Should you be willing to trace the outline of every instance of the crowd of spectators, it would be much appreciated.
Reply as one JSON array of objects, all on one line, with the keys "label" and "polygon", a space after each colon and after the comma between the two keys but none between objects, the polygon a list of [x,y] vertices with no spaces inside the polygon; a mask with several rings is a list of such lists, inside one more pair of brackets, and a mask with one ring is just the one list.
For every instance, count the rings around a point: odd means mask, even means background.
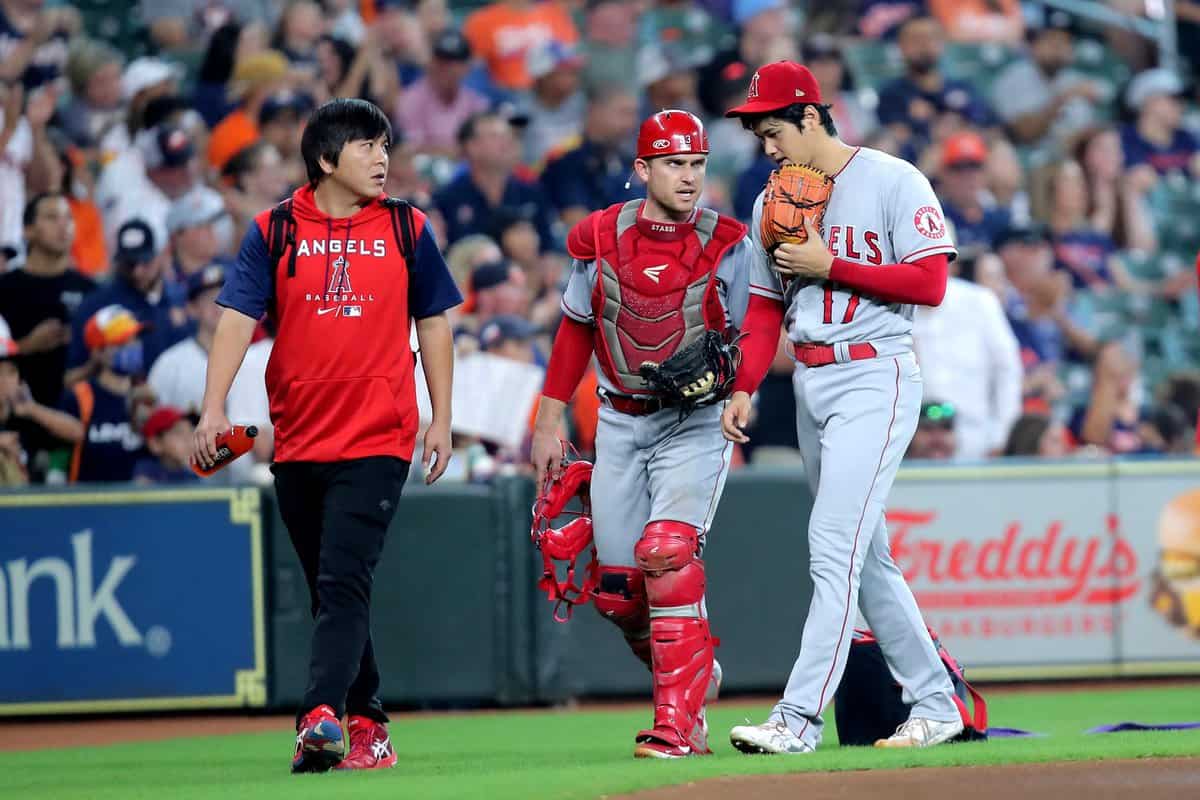
[{"label": "crowd of spectators", "polygon": [[[1200,245],[1200,118],[1187,60],[1162,65],[1154,42],[1031,1],[879,0],[831,4],[777,0],[502,0],[488,4],[419,0],[145,0],[122,12],[101,1],[0,0],[0,485],[86,481],[189,482],[185,447],[203,395],[205,363],[220,309],[215,300],[253,216],[285,197],[305,179],[299,140],[309,111],[333,96],[363,96],[383,108],[395,126],[386,191],[426,211],[467,302],[453,312],[461,379],[455,385],[457,474],[468,481],[522,468],[527,440],[500,417],[530,417],[558,320],[568,228],[592,210],[641,195],[629,172],[640,119],[663,107],[686,108],[706,120],[712,144],[703,204],[746,220],[772,164],[724,109],[743,96],[757,67],[778,59],[803,60],[819,78],[841,139],[910,159],[933,181],[960,250],[942,306],[917,309],[914,336],[927,396],[909,456],[945,460],[1191,452],[1200,403],[1194,258]],[[273,450],[263,378],[273,339],[265,319],[229,396],[228,418],[264,429],[252,454],[220,480],[264,481]],[[738,449],[735,464],[795,451],[790,362],[781,339],[779,354],[758,396],[750,445]],[[584,454],[592,448],[597,406],[591,374],[577,393],[564,435]],[[1182,55],[1199,52],[1200,3],[1177,2]],[[1120,0],[1118,10],[1145,17],[1156,5]]]}]

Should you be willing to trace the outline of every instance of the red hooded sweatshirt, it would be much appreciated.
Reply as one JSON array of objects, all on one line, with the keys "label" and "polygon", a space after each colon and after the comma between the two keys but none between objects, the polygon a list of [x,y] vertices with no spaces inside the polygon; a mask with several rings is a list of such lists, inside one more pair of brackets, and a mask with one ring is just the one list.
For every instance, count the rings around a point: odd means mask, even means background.
[{"label": "red hooded sweatshirt", "polygon": [[418,423],[414,378],[415,355],[410,344],[411,320],[436,315],[461,302],[461,297],[442,258],[424,215],[413,209],[414,263],[406,265],[393,227],[391,210],[378,198],[349,218],[333,219],[317,208],[311,187],[303,187],[292,195],[292,211],[295,221],[295,275],[288,276],[290,248],[286,248],[273,271],[267,250],[270,210],[260,213],[243,241],[236,266],[230,272],[217,303],[257,319],[269,308],[278,330],[265,376],[275,434],[276,461],[334,462],[380,455],[412,460]]}]

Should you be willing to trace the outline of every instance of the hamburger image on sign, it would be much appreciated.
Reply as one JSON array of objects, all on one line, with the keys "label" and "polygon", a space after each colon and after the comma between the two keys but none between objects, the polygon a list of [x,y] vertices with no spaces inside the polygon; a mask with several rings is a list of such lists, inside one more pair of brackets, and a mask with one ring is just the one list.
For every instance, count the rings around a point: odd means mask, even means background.
[{"label": "hamburger image on sign", "polygon": [[1193,635],[1200,637],[1200,490],[1194,490],[1173,499],[1163,510],[1159,518],[1158,534],[1161,551],[1158,566],[1153,576],[1154,584],[1150,597],[1153,607],[1171,625],[1183,628]]}]

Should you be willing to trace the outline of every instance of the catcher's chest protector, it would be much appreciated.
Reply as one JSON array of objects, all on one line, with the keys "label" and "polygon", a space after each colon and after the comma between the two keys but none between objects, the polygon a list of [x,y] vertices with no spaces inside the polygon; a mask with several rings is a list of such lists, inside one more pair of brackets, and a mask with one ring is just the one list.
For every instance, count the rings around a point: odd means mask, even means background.
[{"label": "catcher's chest protector", "polygon": [[642,200],[635,200],[607,208],[595,225],[597,282],[591,297],[596,324],[596,355],[607,377],[622,393],[645,394],[652,391],[637,371],[644,361],[661,363],[709,329],[725,331],[725,314],[717,291],[716,272],[723,254],[745,236],[745,226],[708,209],[701,209],[693,226],[660,226],[637,217]]}]

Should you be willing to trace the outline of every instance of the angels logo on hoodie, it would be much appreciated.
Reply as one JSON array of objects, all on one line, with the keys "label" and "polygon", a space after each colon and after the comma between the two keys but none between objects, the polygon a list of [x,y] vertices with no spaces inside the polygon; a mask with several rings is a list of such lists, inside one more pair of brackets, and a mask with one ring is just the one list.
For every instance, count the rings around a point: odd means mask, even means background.
[{"label": "angels logo on hoodie", "polygon": [[331,265],[333,271],[327,291],[328,294],[352,293],[349,270],[349,264],[344,256],[339,256]]}]

